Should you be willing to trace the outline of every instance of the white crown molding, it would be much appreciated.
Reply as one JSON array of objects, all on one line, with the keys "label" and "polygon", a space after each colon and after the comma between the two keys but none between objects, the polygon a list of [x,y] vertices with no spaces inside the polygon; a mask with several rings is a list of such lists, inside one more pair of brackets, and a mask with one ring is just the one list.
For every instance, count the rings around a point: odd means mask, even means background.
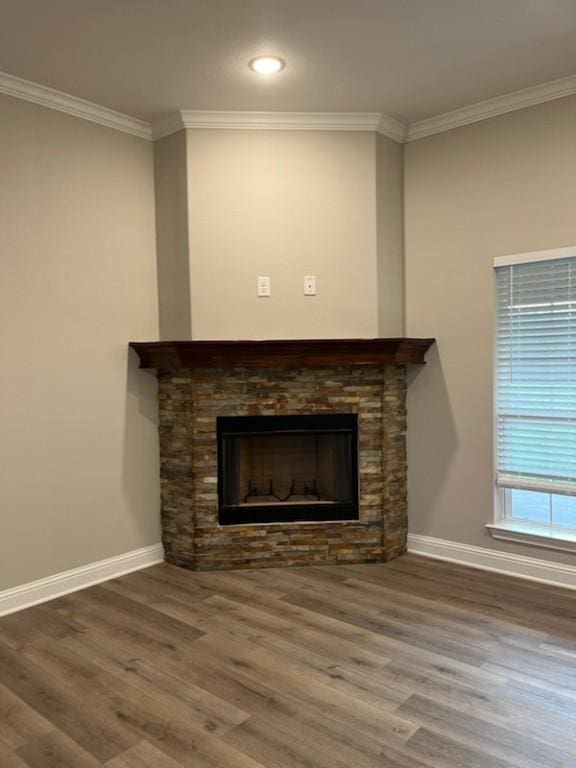
[{"label": "white crown molding", "polygon": [[250,111],[205,111],[183,110],[163,117],[153,123],[152,131],[154,140],[159,139],[184,129],[288,130],[369,131],[378,132],[398,142],[404,142],[406,134],[406,126],[388,115],[377,113],[274,112]]},{"label": "white crown molding", "polygon": [[64,572],[0,592],[0,616],[16,612],[113,578],[163,562],[163,548],[161,544],[156,544]]},{"label": "white crown molding", "polygon": [[168,114],[152,124],[85,100],[5,73],[0,73],[0,93],[30,101],[117,130],[149,140],[162,138],[185,128],[279,130],[375,131],[401,143],[413,141],[504,114],[576,94],[576,75],[563,78],[507,94],[407,125],[383,113],[281,112],[245,111],[205,111],[185,110]]},{"label": "white crown molding", "polygon": [[576,74],[483,101],[472,105],[414,123],[409,126],[407,133],[407,141],[412,141],[432,135],[522,109],[576,94]]},{"label": "white crown molding", "polygon": [[217,129],[292,130],[377,131],[381,116],[379,113],[334,113],[312,112],[274,112],[252,111],[196,111],[184,110],[180,113],[184,127],[192,129],[199,128]]},{"label": "white crown molding", "polygon": [[120,131],[148,140],[152,140],[152,133],[149,123],[51,88],[4,73],[0,73],[0,93],[28,101],[62,112]]},{"label": "white crown molding", "polygon": [[394,118],[382,112],[377,128],[376,127],[377,132],[399,143],[403,143],[407,141],[408,127]]},{"label": "white crown molding", "polygon": [[516,554],[415,534],[408,534],[408,552],[476,568],[538,582],[576,590],[576,566],[562,564]]}]

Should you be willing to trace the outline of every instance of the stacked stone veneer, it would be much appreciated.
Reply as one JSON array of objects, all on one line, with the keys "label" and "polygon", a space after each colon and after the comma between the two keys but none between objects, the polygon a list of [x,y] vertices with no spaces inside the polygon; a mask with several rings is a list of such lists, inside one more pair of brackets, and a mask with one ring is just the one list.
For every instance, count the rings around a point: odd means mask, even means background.
[{"label": "stacked stone veneer", "polygon": [[[216,569],[330,563],[356,563],[382,561],[396,557],[405,551],[407,534],[406,491],[405,409],[406,373],[403,366],[375,367],[355,366],[332,368],[278,369],[216,369],[159,371],[160,432],[163,539],[167,562],[195,569]],[[351,522],[256,524],[220,527],[218,523],[216,416],[330,413],[358,413],[359,419],[360,520]]]}]

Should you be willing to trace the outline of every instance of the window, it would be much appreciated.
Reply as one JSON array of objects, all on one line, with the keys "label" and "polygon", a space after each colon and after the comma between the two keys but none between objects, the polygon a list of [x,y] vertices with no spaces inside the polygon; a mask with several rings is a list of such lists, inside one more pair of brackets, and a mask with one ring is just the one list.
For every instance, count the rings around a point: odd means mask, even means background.
[{"label": "window", "polygon": [[498,491],[501,523],[547,529],[559,537],[576,535],[576,248],[522,255],[496,260],[497,310],[496,387],[496,479]]}]

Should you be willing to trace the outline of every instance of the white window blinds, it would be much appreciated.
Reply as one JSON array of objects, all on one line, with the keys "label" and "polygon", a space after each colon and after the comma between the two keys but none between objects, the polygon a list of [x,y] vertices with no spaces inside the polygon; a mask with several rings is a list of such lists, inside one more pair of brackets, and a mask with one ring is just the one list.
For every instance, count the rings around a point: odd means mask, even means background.
[{"label": "white window blinds", "polygon": [[497,481],[500,486],[576,494],[576,257],[497,266],[497,370],[496,393],[497,447]]}]

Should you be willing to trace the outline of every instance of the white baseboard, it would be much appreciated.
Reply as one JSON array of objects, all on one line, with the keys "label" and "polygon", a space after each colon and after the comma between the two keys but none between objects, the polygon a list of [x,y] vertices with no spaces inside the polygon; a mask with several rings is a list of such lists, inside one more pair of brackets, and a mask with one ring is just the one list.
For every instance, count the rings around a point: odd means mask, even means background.
[{"label": "white baseboard", "polygon": [[489,549],[417,534],[408,534],[408,551],[412,553],[529,580],[572,589],[576,589],[576,559],[574,566]]},{"label": "white baseboard", "polygon": [[[7,615],[108,580],[163,562],[164,554],[162,544],[156,544],[64,572],[0,592],[0,616]],[[408,534],[408,552],[476,568],[561,587],[576,589],[576,564],[573,566],[489,549],[417,534]]]},{"label": "white baseboard", "polygon": [[0,592],[0,616],[7,615],[113,578],[163,562],[164,556],[162,544],[156,544],[83,566]]}]

